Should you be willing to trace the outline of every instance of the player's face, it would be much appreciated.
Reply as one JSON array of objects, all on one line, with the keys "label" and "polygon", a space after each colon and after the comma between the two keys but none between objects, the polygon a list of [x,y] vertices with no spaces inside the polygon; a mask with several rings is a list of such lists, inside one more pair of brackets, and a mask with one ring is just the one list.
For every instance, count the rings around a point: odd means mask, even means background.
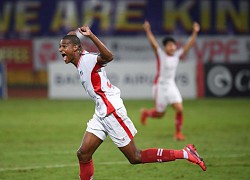
[{"label": "player's face", "polygon": [[71,40],[66,39],[62,39],[60,42],[59,47],[59,51],[61,54],[65,63],[67,64],[73,62],[74,58],[74,52],[75,50],[73,44],[69,41]]},{"label": "player's face", "polygon": [[173,42],[168,42],[165,46],[165,52],[168,53],[166,54],[171,56],[174,55],[175,52],[177,48],[176,44]]}]

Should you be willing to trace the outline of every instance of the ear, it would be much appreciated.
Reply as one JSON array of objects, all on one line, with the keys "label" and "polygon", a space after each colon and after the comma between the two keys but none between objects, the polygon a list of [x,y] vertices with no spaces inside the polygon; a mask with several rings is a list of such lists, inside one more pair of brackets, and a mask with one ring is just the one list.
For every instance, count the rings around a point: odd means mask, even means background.
[{"label": "ear", "polygon": [[78,51],[78,47],[79,46],[75,45],[73,47],[74,52]]}]

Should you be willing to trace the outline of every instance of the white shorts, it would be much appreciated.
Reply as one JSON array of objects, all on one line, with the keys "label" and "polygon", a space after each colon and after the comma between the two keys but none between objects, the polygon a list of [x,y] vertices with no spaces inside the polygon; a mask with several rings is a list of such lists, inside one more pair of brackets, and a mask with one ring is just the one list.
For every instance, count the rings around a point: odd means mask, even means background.
[{"label": "white shorts", "polygon": [[104,141],[106,139],[107,135],[109,135],[113,142],[119,147],[123,147],[127,145],[133,138],[137,132],[137,131],[133,123],[127,115],[127,113],[125,107],[124,107],[117,110],[111,114],[107,116],[102,118],[97,116],[98,115],[94,114],[92,119],[87,123],[87,127],[86,131],[92,133],[102,140]]},{"label": "white shorts", "polygon": [[167,85],[163,85],[159,83],[153,86],[153,91],[155,102],[155,106],[157,111],[160,112],[164,112],[167,106],[167,105],[177,103],[182,103],[182,98],[180,93],[176,85],[175,84]]}]

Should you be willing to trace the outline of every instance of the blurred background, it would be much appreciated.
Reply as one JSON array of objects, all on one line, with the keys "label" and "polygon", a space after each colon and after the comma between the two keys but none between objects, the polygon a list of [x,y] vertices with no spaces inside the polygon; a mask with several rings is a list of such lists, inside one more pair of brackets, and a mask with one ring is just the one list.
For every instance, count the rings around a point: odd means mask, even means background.
[{"label": "blurred background", "polygon": [[[179,66],[176,78],[177,83],[184,98],[193,99],[203,97],[250,97],[250,38],[249,34],[250,22],[250,0],[136,0],[69,0],[65,1],[59,0],[1,0],[0,5],[0,98],[28,97],[57,99],[64,98],[87,98],[80,84],[76,70],[72,65],[65,65],[58,51],[60,39],[71,30],[76,29],[84,24],[91,26],[92,31],[108,46],[115,56],[115,61],[108,66],[108,75],[112,82],[122,90],[122,97],[130,99],[152,99],[151,89],[156,70],[155,59],[153,52],[146,38],[142,25],[146,18],[151,24],[152,30],[160,44],[164,36],[173,36],[180,46],[185,43],[192,31],[192,25],[195,20],[202,26],[196,42]],[[84,48],[89,51],[98,51],[88,39],[82,38]]]}]

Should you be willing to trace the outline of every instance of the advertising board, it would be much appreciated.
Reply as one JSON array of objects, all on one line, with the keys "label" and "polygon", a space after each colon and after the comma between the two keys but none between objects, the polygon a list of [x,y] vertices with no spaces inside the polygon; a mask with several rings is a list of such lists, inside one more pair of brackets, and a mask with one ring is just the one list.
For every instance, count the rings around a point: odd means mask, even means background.
[{"label": "advertising board", "polygon": [[205,95],[209,97],[250,97],[250,64],[206,64],[205,67],[205,77],[204,81],[206,82],[205,89]]},{"label": "advertising board", "polygon": [[[111,62],[105,68],[108,76],[112,84],[118,87],[121,91],[121,97],[129,99],[153,99],[152,88],[156,70],[155,62],[144,62],[146,63],[138,62]],[[65,65],[64,62],[55,62],[49,64],[49,98],[61,98],[65,99],[72,98],[88,98],[82,86],[78,76],[76,68],[72,65]],[[180,63],[178,69],[177,68],[176,82],[183,97],[184,98],[196,98],[196,63],[186,63]]]}]

